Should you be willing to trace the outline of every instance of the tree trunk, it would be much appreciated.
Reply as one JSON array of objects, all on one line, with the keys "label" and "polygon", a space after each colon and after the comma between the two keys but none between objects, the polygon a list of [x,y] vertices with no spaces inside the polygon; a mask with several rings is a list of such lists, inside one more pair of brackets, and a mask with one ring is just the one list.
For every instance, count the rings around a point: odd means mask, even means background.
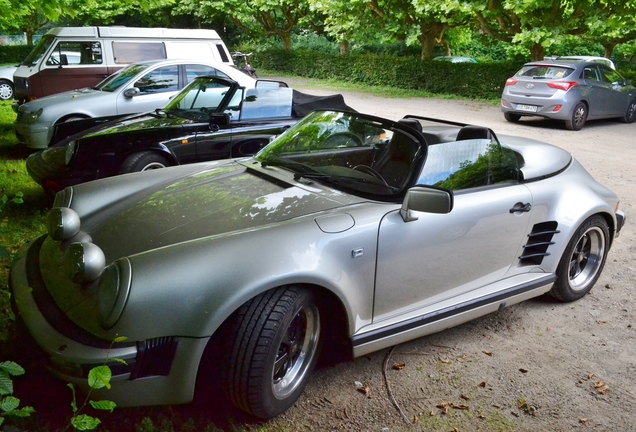
[{"label": "tree trunk", "polygon": [[544,56],[544,47],[539,43],[535,43],[530,49],[531,55],[531,59],[532,61],[536,61],[543,60]]},{"label": "tree trunk", "polygon": [[285,51],[290,51],[292,47],[292,43],[291,34],[288,32],[284,32],[279,35],[282,37],[283,41],[283,47]]},{"label": "tree trunk", "polygon": [[340,53],[341,55],[345,55],[349,53],[349,45],[348,40],[344,40],[340,41]]}]

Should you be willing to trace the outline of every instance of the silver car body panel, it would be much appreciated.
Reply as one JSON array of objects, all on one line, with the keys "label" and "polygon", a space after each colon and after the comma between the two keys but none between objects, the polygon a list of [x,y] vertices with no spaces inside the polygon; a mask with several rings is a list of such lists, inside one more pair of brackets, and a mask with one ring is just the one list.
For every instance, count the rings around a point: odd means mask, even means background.
[{"label": "silver car body panel", "polygon": [[[121,335],[136,343],[169,337],[178,341],[169,373],[134,379],[127,373],[115,374],[112,389],[102,394],[122,406],[191,401],[201,356],[210,337],[237,308],[260,293],[285,285],[304,285],[329,294],[343,305],[354,357],[446,328],[549,291],[555,279],[555,271],[565,248],[580,224],[591,215],[600,214],[607,218],[612,240],[623,223],[616,218],[617,196],[594,180],[567,152],[547,144],[508,137],[504,140],[517,155],[524,181],[455,191],[452,211],[440,214],[410,211],[412,218],[403,217],[401,199],[378,200],[347,192],[277,166],[257,162],[257,158],[202,163],[108,178],[65,189],[57,195],[55,206],[70,207],[82,221],[78,235],[63,243],[47,236],[22,248],[12,268],[11,285],[18,310],[31,334],[52,359],[57,374],[84,386],[87,381],[71,372],[75,364],[90,365],[107,361],[106,350],[71,340],[50,325],[37,305],[27,274],[40,271],[45,286],[67,318],[93,338],[108,342]],[[106,329],[97,320],[97,293],[95,284],[79,285],[60,272],[66,246],[77,239],[99,245],[109,263],[125,272],[126,304],[115,323]],[[546,222],[558,226],[544,256],[536,262],[523,259],[527,233]],[[115,346],[109,355],[131,360],[141,355],[136,345]],[[366,149],[361,146],[335,150],[347,153]],[[31,262],[35,253],[39,263]]]}]

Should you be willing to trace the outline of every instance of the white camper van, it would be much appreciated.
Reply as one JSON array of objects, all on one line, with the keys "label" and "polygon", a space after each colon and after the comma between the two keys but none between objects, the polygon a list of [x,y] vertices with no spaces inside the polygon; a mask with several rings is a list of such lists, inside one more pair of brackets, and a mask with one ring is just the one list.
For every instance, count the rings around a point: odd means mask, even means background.
[{"label": "white camper van", "polygon": [[211,30],[154,28],[112,27],[58,27],[48,31],[14,73],[15,99],[21,103],[51,94],[95,85],[108,76],[129,64],[147,60],[192,58],[233,64],[230,54],[216,31]]}]

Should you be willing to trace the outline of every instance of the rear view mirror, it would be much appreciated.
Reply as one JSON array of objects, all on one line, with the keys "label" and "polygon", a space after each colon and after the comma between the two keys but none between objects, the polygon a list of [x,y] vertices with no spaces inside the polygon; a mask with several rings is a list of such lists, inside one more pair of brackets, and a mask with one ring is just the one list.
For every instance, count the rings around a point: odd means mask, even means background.
[{"label": "rear view mirror", "polygon": [[442,189],[430,187],[417,186],[408,190],[405,196],[400,213],[405,223],[419,219],[412,211],[439,214],[445,214],[450,213],[453,207],[453,196],[452,192]]}]

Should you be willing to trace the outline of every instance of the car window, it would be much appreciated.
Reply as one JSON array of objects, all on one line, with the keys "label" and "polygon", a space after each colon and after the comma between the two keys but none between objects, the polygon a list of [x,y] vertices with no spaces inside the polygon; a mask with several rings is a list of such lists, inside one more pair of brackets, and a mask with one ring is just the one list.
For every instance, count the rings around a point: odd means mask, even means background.
[{"label": "car window", "polygon": [[598,76],[597,69],[598,68],[589,66],[584,68],[583,73],[583,79],[588,80],[596,81],[600,81],[599,77]]},{"label": "car window", "polygon": [[[190,111],[207,116],[209,112],[214,112],[218,107],[226,96],[231,87],[229,83],[223,83],[211,78],[202,78],[193,81],[168,103],[164,109],[166,111]],[[236,93],[241,94],[241,92]]]},{"label": "car window", "polygon": [[167,57],[165,45],[163,42],[118,42],[112,41],[112,47],[115,64],[125,64],[139,62],[147,60],[153,60],[166,59]]},{"label": "car window", "polygon": [[292,103],[293,89],[286,87],[264,87],[260,88],[250,88],[245,91],[245,97],[242,103],[240,117],[242,120],[247,119],[281,117],[290,117],[292,114]]},{"label": "car window", "polygon": [[169,66],[160,67],[146,74],[134,84],[140,90],[141,94],[151,94],[178,90],[178,65],[171,65]]},{"label": "car window", "polygon": [[624,78],[616,71],[612,69],[605,67],[600,67],[601,71],[602,80],[609,83],[616,84],[620,84],[624,82]]},{"label": "car window", "polygon": [[128,82],[148,67],[147,65],[132,65],[121,70],[111,75],[101,82],[95,87],[96,89],[108,92],[112,92]]},{"label": "car window", "polygon": [[575,69],[570,68],[550,65],[525,65],[521,70],[517,72],[516,76],[528,77],[538,79],[559,79],[564,78],[570,75]]},{"label": "car window", "polygon": [[195,78],[201,76],[219,76],[225,78],[229,78],[226,74],[213,67],[204,65],[196,64],[186,64],[185,67],[187,83],[189,83]]},{"label": "car window", "polygon": [[73,64],[92,65],[98,65],[103,63],[101,43],[99,42],[74,42],[62,42],[58,43],[49,57],[46,61],[46,65],[69,65]]},{"label": "car window", "polygon": [[509,182],[518,182],[519,174],[516,157],[511,150],[491,139],[472,139],[429,145],[427,159],[419,177],[417,184],[435,186],[449,189],[454,191]]}]

